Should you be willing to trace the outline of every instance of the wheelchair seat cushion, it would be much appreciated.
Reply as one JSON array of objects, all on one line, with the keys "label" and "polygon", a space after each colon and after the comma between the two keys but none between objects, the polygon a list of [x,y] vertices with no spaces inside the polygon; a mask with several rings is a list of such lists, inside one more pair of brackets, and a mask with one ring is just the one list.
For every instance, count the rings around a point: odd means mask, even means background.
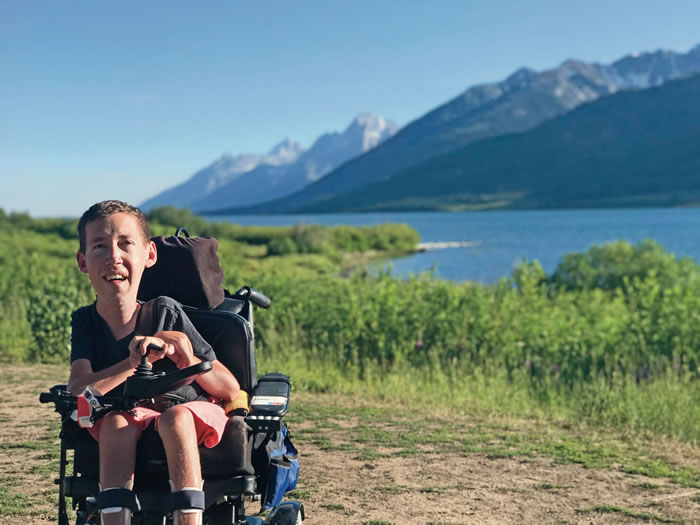
[{"label": "wheelchair seat cushion", "polygon": [[[229,416],[223,436],[219,444],[212,448],[199,447],[200,459],[202,472],[205,479],[227,479],[235,476],[256,474],[252,464],[252,441],[250,437],[252,430],[241,416]],[[167,475],[167,465],[165,453],[160,437],[151,425],[143,434],[138,444],[137,461],[137,478],[155,478]]]}]

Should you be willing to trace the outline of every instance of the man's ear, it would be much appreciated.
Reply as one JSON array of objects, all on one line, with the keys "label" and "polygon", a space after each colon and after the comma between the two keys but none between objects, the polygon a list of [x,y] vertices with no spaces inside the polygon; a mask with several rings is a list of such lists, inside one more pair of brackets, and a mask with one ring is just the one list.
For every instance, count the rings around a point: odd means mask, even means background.
[{"label": "man's ear", "polygon": [[145,266],[147,268],[149,268],[156,264],[157,260],[157,251],[155,243],[153,241],[149,241],[148,248],[148,254]]},{"label": "man's ear", "polygon": [[78,251],[76,254],[76,258],[79,269],[82,273],[88,273],[88,271],[85,256],[82,252]]}]

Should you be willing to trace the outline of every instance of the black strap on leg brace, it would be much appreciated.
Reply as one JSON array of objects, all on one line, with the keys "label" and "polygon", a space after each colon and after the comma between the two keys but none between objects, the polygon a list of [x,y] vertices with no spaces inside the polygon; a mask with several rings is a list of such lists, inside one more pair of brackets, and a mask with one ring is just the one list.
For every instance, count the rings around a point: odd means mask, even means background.
[{"label": "black strap on leg brace", "polygon": [[128,508],[133,512],[138,512],[141,510],[140,503],[135,493],[131,490],[123,488],[109,488],[98,493],[96,500],[98,508],[102,509],[109,508],[117,508],[119,507]]},{"label": "black strap on leg brace", "polygon": [[163,502],[163,512],[168,513],[177,510],[197,509],[201,510],[205,510],[205,496],[204,491],[192,489],[185,489],[176,492],[172,492],[166,496]]}]

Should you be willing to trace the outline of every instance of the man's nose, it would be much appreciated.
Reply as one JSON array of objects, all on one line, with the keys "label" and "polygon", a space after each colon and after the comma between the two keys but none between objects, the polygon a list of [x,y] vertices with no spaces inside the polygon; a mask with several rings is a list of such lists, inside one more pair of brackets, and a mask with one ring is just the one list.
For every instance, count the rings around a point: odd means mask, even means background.
[{"label": "man's nose", "polygon": [[117,262],[121,262],[122,260],[122,250],[120,249],[118,245],[114,244],[111,249],[110,258],[112,261]]}]

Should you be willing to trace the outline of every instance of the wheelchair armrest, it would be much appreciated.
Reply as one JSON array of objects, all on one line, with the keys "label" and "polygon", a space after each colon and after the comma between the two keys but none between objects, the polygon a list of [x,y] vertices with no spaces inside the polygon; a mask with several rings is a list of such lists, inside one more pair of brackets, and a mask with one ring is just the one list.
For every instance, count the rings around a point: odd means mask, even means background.
[{"label": "wheelchair armrest", "polygon": [[257,384],[252,393],[250,404],[251,414],[258,416],[273,416],[282,417],[287,413],[289,406],[290,391],[291,387],[289,377],[280,373],[268,373],[259,379]]},{"label": "wheelchair armrest", "polygon": [[64,416],[69,415],[77,406],[77,398],[69,392],[66,384],[58,384],[51,387],[49,392],[44,392],[40,394],[40,403],[54,403],[56,412],[57,412]]},{"label": "wheelchair armrest", "polygon": [[291,387],[289,377],[280,373],[268,373],[259,379],[257,384],[252,393],[250,404],[250,413],[245,421],[256,430],[272,432],[280,429],[282,417],[288,412]]}]

